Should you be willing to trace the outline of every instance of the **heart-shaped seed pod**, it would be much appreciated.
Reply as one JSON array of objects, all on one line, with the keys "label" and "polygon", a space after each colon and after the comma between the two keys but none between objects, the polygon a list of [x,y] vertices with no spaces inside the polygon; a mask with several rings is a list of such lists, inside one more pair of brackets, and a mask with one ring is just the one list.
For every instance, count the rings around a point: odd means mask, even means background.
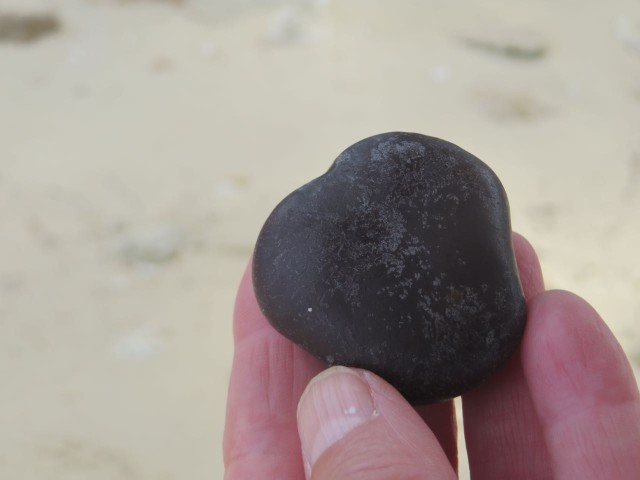
[{"label": "heart-shaped seed pod", "polygon": [[512,246],[508,201],[502,185],[491,169],[476,157],[449,142],[415,133],[388,133],[364,139],[344,151],[325,174],[291,193],[275,208],[260,233],[253,257],[254,290],[261,310],[275,329],[329,365],[337,364],[369,369],[386,379],[414,404],[437,402],[457,396],[479,384],[509,358],[519,343],[525,326],[526,308]]}]

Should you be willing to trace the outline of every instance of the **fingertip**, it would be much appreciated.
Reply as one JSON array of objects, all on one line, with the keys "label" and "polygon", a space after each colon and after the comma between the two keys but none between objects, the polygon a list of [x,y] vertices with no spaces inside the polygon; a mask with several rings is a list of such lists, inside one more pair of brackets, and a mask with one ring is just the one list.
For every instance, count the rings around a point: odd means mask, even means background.
[{"label": "fingertip", "polygon": [[458,465],[457,433],[456,412],[453,400],[449,400],[442,403],[427,405],[415,406],[413,407],[436,437],[449,460],[453,468],[457,471]]},{"label": "fingertip", "polygon": [[245,269],[239,284],[235,299],[234,310],[234,316],[237,316],[242,313],[248,301],[253,297],[252,268],[251,261],[249,261],[245,268]]},{"label": "fingertip", "polygon": [[257,302],[253,287],[252,272],[252,260],[249,260],[239,285],[235,300],[234,311],[234,322],[233,327],[234,339],[236,343],[251,334],[264,328],[270,327]]},{"label": "fingertip", "polygon": [[587,399],[596,403],[618,402],[638,398],[638,392],[630,365],[620,345],[605,323],[591,305],[573,293],[558,290],[546,292],[532,301],[529,308],[529,317],[523,342],[523,366],[534,395],[544,396],[545,400],[540,406],[549,405],[540,412],[550,417],[562,415],[564,410],[570,410],[585,403]]},{"label": "fingertip", "polygon": [[544,282],[540,264],[538,257],[531,243],[523,236],[513,231],[512,237],[515,255],[519,274],[525,295],[526,300],[528,301],[544,291]]},{"label": "fingertip", "polygon": [[302,478],[303,472],[300,456],[300,445],[296,422],[295,409],[304,388],[312,377],[322,369],[320,362],[279,334],[271,327],[259,309],[253,290],[251,275],[251,264],[248,264],[239,286],[235,305],[234,322],[235,352],[228,390],[227,411],[223,441],[223,457],[228,479],[262,478]]},{"label": "fingertip", "polygon": [[394,478],[442,478],[453,479],[455,475],[447,458],[435,437],[408,402],[392,387],[381,378],[367,371],[342,367],[332,367],[314,378],[303,394],[298,409],[298,425],[306,466],[307,478],[320,479],[359,479],[378,480]]},{"label": "fingertip", "polygon": [[640,464],[636,449],[640,438],[640,397],[630,365],[619,344],[600,316],[586,301],[571,293],[563,291],[548,291],[534,298],[530,305],[529,316],[522,347],[522,363],[535,408],[543,428],[556,473],[562,477],[570,472],[573,478],[635,478]]},{"label": "fingertip", "polygon": [[359,375],[357,371],[342,366],[334,366],[315,376],[307,386],[302,395],[298,404],[297,413],[298,428],[305,462],[305,468],[309,474],[313,465],[324,452],[355,428],[367,422],[376,416],[377,412],[370,386],[364,378]]}]

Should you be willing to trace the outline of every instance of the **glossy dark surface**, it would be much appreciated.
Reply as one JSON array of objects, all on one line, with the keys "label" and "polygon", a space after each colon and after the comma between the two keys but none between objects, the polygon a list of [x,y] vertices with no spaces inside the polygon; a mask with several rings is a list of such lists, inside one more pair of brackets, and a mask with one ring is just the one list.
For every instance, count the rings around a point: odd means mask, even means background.
[{"label": "glossy dark surface", "polygon": [[446,400],[469,390],[495,371],[515,351],[523,332],[527,312],[512,249],[508,201],[498,178],[484,163],[459,147],[439,139],[411,133],[388,133],[365,139],[342,152],[327,173],[290,194],[274,210],[263,227],[254,252],[253,267],[254,286],[259,305],[270,323],[281,333],[327,363],[367,368],[389,381],[414,405]]}]

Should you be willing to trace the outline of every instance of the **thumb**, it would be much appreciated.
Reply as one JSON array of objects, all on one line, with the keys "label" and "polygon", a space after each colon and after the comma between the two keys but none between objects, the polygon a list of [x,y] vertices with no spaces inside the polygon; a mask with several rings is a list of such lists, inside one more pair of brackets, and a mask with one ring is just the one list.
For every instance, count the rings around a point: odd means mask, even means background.
[{"label": "thumb", "polygon": [[332,367],[316,376],[309,384],[301,397],[298,407],[298,428],[301,441],[307,479],[328,480],[455,479],[456,474],[434,435],[411,406],[396,390],[379,377],[367,371],[342,367]]}]

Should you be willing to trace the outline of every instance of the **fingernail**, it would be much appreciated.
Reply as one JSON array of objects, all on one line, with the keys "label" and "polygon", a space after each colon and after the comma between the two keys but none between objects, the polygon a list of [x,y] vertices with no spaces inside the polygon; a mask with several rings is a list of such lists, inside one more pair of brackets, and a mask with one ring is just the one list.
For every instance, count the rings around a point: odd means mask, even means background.
[{"label": "fingernail", "polygon": [[298,426],[305,464],[305,468],[308,479],[312,467],[324,451],[341,439],[348,433],[374,416],[376,411],[370,387],[364,379],[359,376],[357,372],[348,368],[337,366],[324,371],[313,379],[306,388],[298,404]]}]

